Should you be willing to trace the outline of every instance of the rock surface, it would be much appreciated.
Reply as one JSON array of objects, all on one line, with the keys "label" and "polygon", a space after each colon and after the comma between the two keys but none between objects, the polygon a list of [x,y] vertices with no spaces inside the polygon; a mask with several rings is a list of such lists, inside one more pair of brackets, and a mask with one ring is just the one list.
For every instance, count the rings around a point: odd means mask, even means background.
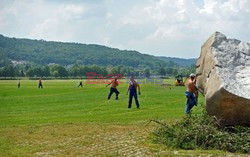
[{"label": "rock surface", "polygon": [[197,82],[196,83],[198,88],[205,96],[206,109],[209,114],[216,116],[220,120],[221,124],[228,125],[245,125],[250,126],[250,44],[245,42],[240,41],[235,39],[229,39],[224,35],[216,31],[203,45],[201,49],[201,53],[198,59],[196,67]]}]

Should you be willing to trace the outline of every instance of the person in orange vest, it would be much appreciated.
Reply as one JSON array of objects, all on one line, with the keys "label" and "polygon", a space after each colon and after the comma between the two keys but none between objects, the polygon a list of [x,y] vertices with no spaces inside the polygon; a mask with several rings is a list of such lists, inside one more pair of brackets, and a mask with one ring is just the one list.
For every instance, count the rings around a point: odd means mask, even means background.
[{"label": "person in orange vest", "polygon": [[109,100],[114,92],[116,95],[116,100],[118,100],[118,96],[120,93],[117,89],[118,84],[119,86],[117,79],[117,77],[115,77],[115,79],[110,82],[110,83],[106,85],[106,87],[110,85],[111,85],[110,92],[107,99]]}]

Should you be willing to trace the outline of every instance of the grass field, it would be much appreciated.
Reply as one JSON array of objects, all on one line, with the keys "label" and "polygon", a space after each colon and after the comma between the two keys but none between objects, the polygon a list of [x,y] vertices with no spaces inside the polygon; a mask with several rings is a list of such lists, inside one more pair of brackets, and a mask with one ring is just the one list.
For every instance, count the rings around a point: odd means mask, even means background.
[{"label": "grass field", "polygon": [[[174,150],[161,145],[153,144],[151,138],[150,133],[156,128],[155,124],[148,124],[150,119],[157,118],[172,123],[184,116],[185,104],[185,96],[184,98],[185,87],[170,87],[153,84],[142,84],[139,99],[141,105],[141,109],[136,109],[134,101],[130,110],[127,107],[128,96],[126,95],[127,85],[125,79],[118,89],[120,91],[119,100],[115,100],[115,95],[112,96],[111,100],[107,100],[107,96],[109,92],[109,88],[105,88],[103,84],[86,84],[81,88],[76,87],[78,80],[47,80],[43,81],[44,89],[37,89],[37,81],[31,80],[21,80],[21,89],[17,89],[17,81],[0,81],[0,156],[165,156],[208,155],[221,156],[228,155],[228,153],[214,150],[210,151],[194,150],[196,151]],[[198,114],[201,112],[201,107],[194,107],[192,114]],[[164,80],[164,83],[169,83],[173,84],[174,80]],[[203,98],[199,97],[199,102],[203,103]]]}]

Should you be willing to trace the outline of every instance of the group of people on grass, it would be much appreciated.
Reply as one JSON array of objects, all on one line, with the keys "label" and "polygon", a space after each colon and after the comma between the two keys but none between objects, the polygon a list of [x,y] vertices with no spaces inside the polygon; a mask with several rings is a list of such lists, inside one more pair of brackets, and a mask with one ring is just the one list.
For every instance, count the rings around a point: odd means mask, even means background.
[{"label": "group of people on grass", "polygon": [[[129,91],[129,95],[128,108],[131,108],[132,104],[132,100],[134,97],[136,105],[137,109],[140,109],[140,106],[137,95],[137,90],[139,95],[141,94],[140,91],[140,87],[139,85],[135,80],[133,76],[130,77],[129,87],[128,85],[127,95]],[[111,85],[110,92],[108,95],[108,100],[109,100],[114,92],[116,95],[116,100],[118,100],[118,96],[120,92],[117,89],[117,87],[119,84],[116,76],[115,79],[110,82],[110,83],[106,85],[106,87],[110,85]]]},{"label": "group of people on grass", "polygon": [[[191,73],[193,74],[190,74],[187,85],[187,89],[185,93],[186,99],[187,97],[186,106],[186,114],[190,114],[191,113],[191,109],[195,106],[197,106],[198,100],[198,92],[197,88],[195,84],[196,84],[195,74]],[[138,93],[140,96],[140,88],[139,84],[135,81],[133,77],[130,78],[129,86],[127,91],[127,95],[129,91],[129,95],[128,108],[131,108],[132,102],[133,97],[135,100],[136,105],[139,110],[140,106],[137,95],[137,90],[138,88]],[[116,100],[118,100],[119,91],[117,90],[118,82],[116,77],[115,79],[108,84],[107,83],[106,87],[110,85],[111,85],[110,92],[108,96],[108,101],[114,92],[116,95]]]},{"label": "group of people on grass", "polygon": [[[43,88],[41,77],[38,81],[38,88]],[[18,89],[19,88],[21,87],[21,83],[19,78],[17,85]]]},{"label": "group of people on grass", "polygon": [[[193,107],[197,105],[198,101],[198,91],[196,85],[195,87],[196,81],[195,74],[190,74],[187,85],[187,90],[185,93],[187,99],[186,104],[186,114],[190,114]],[[132,100],[134,97],[137,109],[140,109],[140,105],[138,99],[137,92],[140,96],[140,87],[138,83],[135,80],[133,76],[131,76],[127,92],[127,95],[129,92],[128,108],[131,108],[132,104]],[[116,100],[118,100],[118,97],[120,93],[117,89],[117,85],[118,87],[119,85],[117,78],[116,76],[109,84],[106,85],[107,88],[110,84],[111,86],[110,91],[108,95],[108,100],[110,99],[113,93],[115,93],[116,97]],[[38,88],[43,88],[43,86],[41,78],[40,78],[38,82]],[[83,87],[82,78],[79,83],[78,87]],[[18,80],[18,88],[20,88],[21,84],[20,85],[20,80]]]}]

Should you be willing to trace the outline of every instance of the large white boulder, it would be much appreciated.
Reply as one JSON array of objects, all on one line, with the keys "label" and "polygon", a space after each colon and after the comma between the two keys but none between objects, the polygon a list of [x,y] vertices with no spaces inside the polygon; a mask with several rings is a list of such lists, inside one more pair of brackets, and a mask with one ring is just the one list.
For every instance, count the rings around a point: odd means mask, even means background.
[{"label": "large white boulder", "polygon": [[250,44],[245,42],[240,41],[235,39],[229,39],[224,35],[216,31],[203,45],[201,49],[201,53],[199,58],[198,58],[196,71],[197,77],[197,86],[200,91],[204,94],[205,98],[206,109],[209,114],[216,116],[220,120],[221,124],[230,125],[245,125],[250,126]]}]

